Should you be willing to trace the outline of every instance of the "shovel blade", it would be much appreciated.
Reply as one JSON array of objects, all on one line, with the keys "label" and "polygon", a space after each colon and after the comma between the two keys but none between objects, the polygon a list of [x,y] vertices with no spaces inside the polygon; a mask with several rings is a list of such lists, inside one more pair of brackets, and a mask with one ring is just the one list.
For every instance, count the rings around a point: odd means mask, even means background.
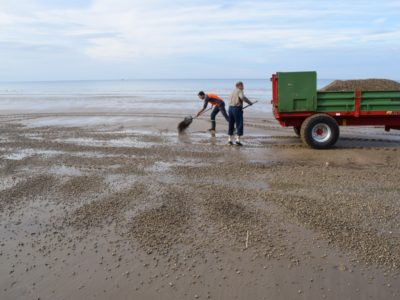
[{"label": "shovel blade", "polygon": [[193,121],[193,117],[192,116],[188,116],[186,117],[185,117],[183,121],[179,123],[177,128],[179,133],[181,133],[187,129]]}]

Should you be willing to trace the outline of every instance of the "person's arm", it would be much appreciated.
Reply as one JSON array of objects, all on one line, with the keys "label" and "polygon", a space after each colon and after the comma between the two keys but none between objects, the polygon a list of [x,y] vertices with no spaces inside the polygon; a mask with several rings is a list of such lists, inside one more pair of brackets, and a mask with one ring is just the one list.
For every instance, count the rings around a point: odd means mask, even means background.
[{"label": "person's arm", "polygon": [[208,100],[207,98],[204,102],[203,108],[197,113],[197,118],[199,116],[204,112],[208,105]]},{"label": "person's arm", "polygon": [[253,105],[253,101],[252,103],[244,94],[242,90],[239,95],[239,98],[244,102],[245,102],[250,105]]}]

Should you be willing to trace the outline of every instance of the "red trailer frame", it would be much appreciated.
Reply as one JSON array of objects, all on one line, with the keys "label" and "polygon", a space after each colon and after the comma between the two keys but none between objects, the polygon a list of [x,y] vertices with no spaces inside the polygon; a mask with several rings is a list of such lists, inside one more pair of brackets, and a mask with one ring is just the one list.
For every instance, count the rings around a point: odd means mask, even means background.
[{"label": "red trailer frame", "polygon": [[[385,130],[389,131],[392,129],[396,129],[400,130],[400,111],[384,111],[364,112],[360,111],[361,95],[361,91],[356,91],[355,106],[355,110],[351,112],[337,112],[323,113],[332,117],[333,117],[340,126],[369,126],[376,125],[385,126]],[[273,74],[271,79],[272,83],[272,95],[273,97],[271,102],[273,109],[273,114],[282,126],[287,127],[300,127],[305,119],[319,112],[308,112],[280,113],[278,110],[278,102],[279,96],[277,75]]]}]

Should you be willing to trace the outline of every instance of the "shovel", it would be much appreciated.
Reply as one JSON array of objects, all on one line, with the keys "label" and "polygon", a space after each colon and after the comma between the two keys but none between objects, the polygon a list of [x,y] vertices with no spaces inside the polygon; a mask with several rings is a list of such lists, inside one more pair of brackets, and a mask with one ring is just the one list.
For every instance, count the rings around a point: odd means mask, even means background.
[{"label": "shovel", "polygon": [[190,126],[194,119],[198,118],[199,117],[206,112],[214,108],[212,108],[212,107],[208,109],[207,109],[200,114],[199,116],[194,116],[196,117],[189,116],[185,117],[183,121],[179,123],[177,128],[179,133],[181,133],[187,129]]}]

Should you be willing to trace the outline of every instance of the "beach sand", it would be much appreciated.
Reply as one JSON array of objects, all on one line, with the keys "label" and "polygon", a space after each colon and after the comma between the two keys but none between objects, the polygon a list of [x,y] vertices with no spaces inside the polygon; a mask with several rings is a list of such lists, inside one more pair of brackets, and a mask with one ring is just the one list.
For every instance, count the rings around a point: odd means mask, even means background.
[{"label": "beach sand", "polygon": [[282,128],[270,115],[246,117],[244,148],[226,146],[226,124],[219,115],[216,137],[210,137],[206,130],[210,125],[206,117],[196,120],[184,135],[178,136],[176,128],[183,115],[170,113],[128,113],[65,113],[9,114],[0,116],[0,299],[309,299],[400,299],[400,293],[400,196],[400,132],[385,133],[382,127],[342,128],[341,138],[334,149],[322,151],[313,150],[303,146],[290,128]]}]

